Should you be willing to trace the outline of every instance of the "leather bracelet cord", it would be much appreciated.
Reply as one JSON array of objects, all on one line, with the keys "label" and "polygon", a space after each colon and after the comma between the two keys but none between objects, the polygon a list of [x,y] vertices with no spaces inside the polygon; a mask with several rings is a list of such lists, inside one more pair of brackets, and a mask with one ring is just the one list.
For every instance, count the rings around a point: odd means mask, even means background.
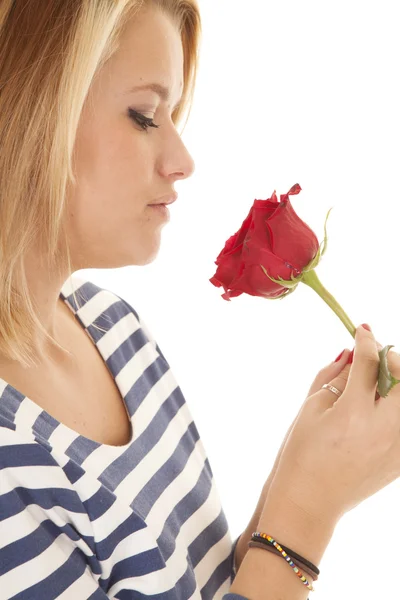
[{"label": "leather bracelet cord", "polygon": [[[312,563],[296,553],[291,549],[286,546],[281,545],[282,548],[292,557],[300,561],[313,571],[318,575],[320,574],[320,570]],[[259,541],[265,543],[269,545],[273,545],[273,542],[268,540],[266,537],[258,532],[252,533],[252,540],[255,536],[255,541]],[[270,537],[272,536],[267,536]]]},{"label": "leather bracelet cord", "polygon": [[[263,543],[250,541],[248,544],[249,547],[257,547],[269,551],[274,554],[281,555],[279,551],[275,547],[264,544]],[[308,573],[312,577],[314,581],[317,581],[318,576],[315,572],[308,568],[300,561],[296,559],[292,558],[293,562],[304,572]]]},{"label": "leather bracelet cord", "polygon": [[[300,562],[309,569],[313,572],[315,578],[317,578],[321,571],[315,565],[298,554],[288,547],[281,544],[281,547],[286,553],[290,555],[291,558],[296,560]],[[262,537],[257,537],[253,535],[252,540],[265,544],[270,547],[274,548],[278,552],[279,552],[271,542],[266,539]]]},{"label": "leather bracelet cord", "polygon": [[[256,543],[260,544],[258,547],[262,549],[268,549],[273,546],[286,561],[294,571],[304,585],[311,591],[315,591],[313,585],[305,577],[292,558],[296,559],[319,576],[319,569],[309,561],[297,554],[293,552],[293,558],[292,557],[292,550],[290,554],[275,540],[268,534],[261,532],[254,532],[252,535],[251,542],[249,542],[249,548],[251,543]],[[288,547],[287,550],[291,550]]]}]

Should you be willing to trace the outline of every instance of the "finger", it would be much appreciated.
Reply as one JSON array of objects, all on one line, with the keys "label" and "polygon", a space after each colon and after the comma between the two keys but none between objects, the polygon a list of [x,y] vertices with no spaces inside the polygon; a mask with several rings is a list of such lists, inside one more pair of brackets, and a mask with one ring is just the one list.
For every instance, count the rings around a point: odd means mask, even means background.
[{"label": "finger", "polygon": [[321,387],[321,389],[317,392],[316,397],[319,407],[324,411],[334,405],[342,394],[346,387],[348,380],[351,367],[351,364],[345,364],[341,371],[334,377],[330,380],[325,382],[334,388],[339,392],[337,393],[330,389]]},{"label": "finger", "polygon": [[321,389],[324,384],[328,383],[338,375],[342,370],[346,364],[350,354],[350,350],[346,348],[338,362],[333,361],[320,371],[315,378],[308,392],[307,397],[317,392]]},{"label": "finger", "polygon": [[[332,382],[332,384],[337,383],[341,373],[345,367],[351,350],[345,349],[339,361],[334,361],[320,371],[314,380],[307,395],[306,401],[312,395],[321,390],[322,386],[326,383]],[[270,477],[272,479],[275,473],[280,460],[280,458],[289,436],[297,421],[301,412],[301,408],[299,412],[293,420],[287,432],[278,452]],[[335,401],[330,398],[329,393],[325,396],[331,403]],[[349,370],[349,366],[346,371],[346,375]]]},{"label": "finger", "polygon": [[[335,378],[340,376],[341,371],[345,368],[350,353],[350,349],[345,349],[342,354],[341,358],[337,362],[333,361],[320,371],[314,380],[307,395],[307,399],[312,395],[321,390],[322,386],[326,383],[335,382]],[[295,417],[290,426],[282,443],[275,461],[273,472],[275,471],[281,455],[289,436],[299,417],[301,410],[299,412]]]},{"label": "finger", "polygon": [[[328,384],[336,388],[341,395],[345,390],[348,383],[351,367],[353,361],[354,349],[352,351],[345,351],[340,360],[336,363],[331,364],[325,369],[320,372],[312,386],[313,393],[319,392],[317,398],[322,409],[325,410],[333,406],[340,396],[328,388],[321,387],[325,384]],[[376,342],[379,351],[382,349],[382,345],[378,342]],[[376,393],[375,400],[379,400],[379,394]]]},{"label": "finger", "polygon": [[354,354],[353,361],[351,365],[346,388],[353,402],[361,401],[364,405],[366,398],[370,400],[370,405],[373,406],[375,402],[377,384],[379,369],[379,357],[377,343],[373,334],[361,326],[356,329]]},{"label": "finger", "polygon": [[[354,353],[354,348],[348,356],[348,363],[346,359],[346,362],[338,373],[334,373],[332,377],[327,381],[322,384],[327,383],[335,388],[342,393],[344,392],[347,386],[350,374],[351,366],[353,361]],[[327,391],[324,392],[325,396],[321,396],[328,405],[332,404],[336,401],[339,396],[335,395],[337,397],[332,399],[332,395],[334,392],[326,388],[322,389]],[[382,345],[378,342],[377,343],[378,350],[382,350]],[[341,364],[342,360],[339,360],[337,364]],[[377,394],[376,401],[380,396]],[[340,358],[344,359],[344,356]],[[327,370],[327,374],[330,372]],[[330,394],[330,397],[327,395]]]},{"label": "finger", "polygon": [[400,356],[397,352],[392,349],[390,349],[387,354],[387,360],[389,369],[393,376],[398,379],[400,378]]}]

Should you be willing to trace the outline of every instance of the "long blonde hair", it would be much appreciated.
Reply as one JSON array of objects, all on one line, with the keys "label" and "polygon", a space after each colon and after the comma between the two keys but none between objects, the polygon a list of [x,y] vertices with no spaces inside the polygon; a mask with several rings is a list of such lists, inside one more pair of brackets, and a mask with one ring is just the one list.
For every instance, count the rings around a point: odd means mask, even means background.
[{"label": "long blonde hair", "polygon": [[72,166],[72,156],[80,115],[92,81],[97,73],[118,49],[120,33],[129,19],[149,5],[159,7],[173,18],[181,34],[184,56],[184,88],[182,102],[172,116],[174,123],[180,123],[185,112],[189,118],[197,72],[201,25],[197,0],[1,0],[0,11],[0,356],[20,362],[24,367],[36,365],[44,357],[34,343],[32,332],[38,329],[62,351],[70,354],[42,326],[35,311],[25,273],[24,259],[31,245],[39,240],[45,250],[44,263],[50,269],[72,276],[71,259],[64,223],[67,185],[76,182]]}]

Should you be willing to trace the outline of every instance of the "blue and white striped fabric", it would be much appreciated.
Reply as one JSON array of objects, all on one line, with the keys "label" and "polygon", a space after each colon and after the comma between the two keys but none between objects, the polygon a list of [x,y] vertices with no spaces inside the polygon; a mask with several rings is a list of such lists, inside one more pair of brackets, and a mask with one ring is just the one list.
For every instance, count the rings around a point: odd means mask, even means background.
[{"label": "blue and white striped fabric", "polygon": [[[207,456],[183,395],[162,352],[133,308],[116,295],[80,277],[72,276],[63,286],[61,296],[94,343],[116,382],[131,419],[134,437],[128,444],[118,447],[94,442],[61,423],[4,380],[0,380],[0,600],[103,600],[107,599],[140,600],[232,599],[242,597],[228,593],[234,577],[232,541]],[[72,295],[74,288],[79,295],[79,310]],[[106,332],[99,331],[92,324],[100,325]]]}]

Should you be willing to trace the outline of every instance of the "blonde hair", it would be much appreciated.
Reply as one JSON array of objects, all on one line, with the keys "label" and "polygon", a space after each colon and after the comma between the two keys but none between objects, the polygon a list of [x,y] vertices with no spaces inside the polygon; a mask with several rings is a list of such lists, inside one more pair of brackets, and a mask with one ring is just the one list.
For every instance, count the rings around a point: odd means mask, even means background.
[{"label": "blonde hair", "polygon": [[75,183],[72,161],[76,133],[82,109],[92,81],[98,72],[118,49],[120,33],[129,19],[149,5],[158,7],[173,18],[180,31],[184,55],[184,89],[181,103],[171,118],[178,124],[186,111],[189,119],[198,65],[201,24],[197,0],[46,0],[1,0],[0,11],[0,355],[19,362],[25,367],[36,365],[44,356],[35,345],[32,333],[38,329],[62,351],[70,354],[42,326],[35,310],[26,278],[24,259],[32,244],[39,242],[44,251],[44,268],[72,275],[71,260],[64,220],[67,189],[70,182]]}]

